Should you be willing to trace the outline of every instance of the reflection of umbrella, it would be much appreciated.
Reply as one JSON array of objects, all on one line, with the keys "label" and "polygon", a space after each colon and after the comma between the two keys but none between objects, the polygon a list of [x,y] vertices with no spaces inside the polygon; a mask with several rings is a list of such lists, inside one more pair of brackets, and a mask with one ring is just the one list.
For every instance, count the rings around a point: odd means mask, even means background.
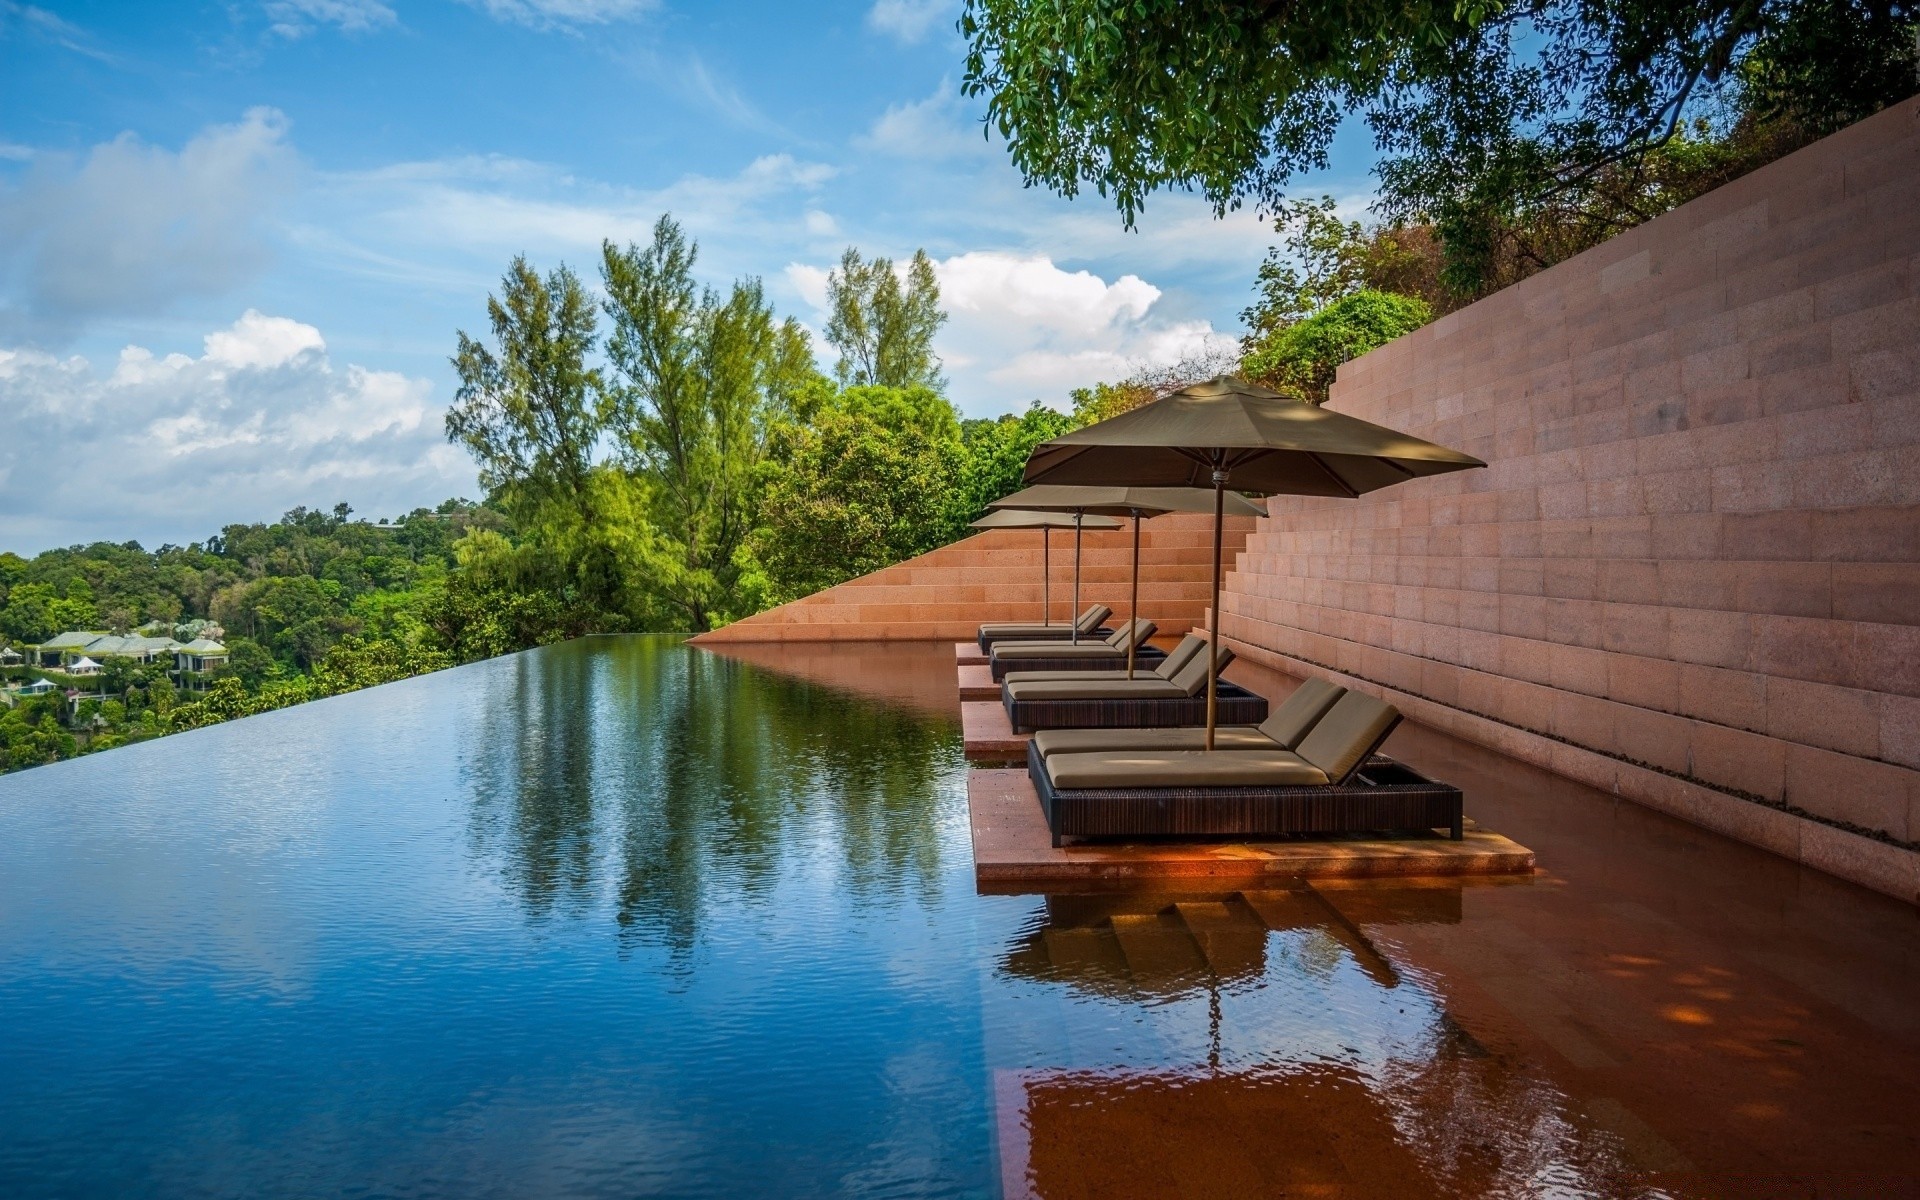
[{"label": "reflection of umbrella", "polygon": [[[1128,620],[1138,618],[1140,520],[1173,511],[1202,512],[1214,510],[1215,498],[1211,490],[1194,488],[1166,488],[1041,485],[1026,488],[989,506],[997,510],[1020,510],[1132,517],[1133,526],[1132,580]],[[1264,510],[1235,493],[1225,497],[1225,512],[1231,515],[1263,516]],[[1128,647],[1127,679],[1134,678],[1135,654],[1131,640]]]},{"label": "reflection of umbrella", "polygon": [[1215,725],[1223,513],[1226,488],[1261,494],[1288,494],[1352,498],[1402,481],[1487,465],[1472,456],[1277,393],[1231,376],[1181,389],[1159,400],[1035,447],[1023,476],[1027,483],[1172,487],[1212,486],[1216,497],[1214,537],[1206,747],[1212,750]]},{"label": "reflection of umbrella", "polygon": [[[1001,528],[1041,528],[1043,532],[1043,624],[1050,624],[1050,529],[1057,527],[1078,527],[1078,523],[1062,513],[1035,512],[993,511],[971,523],[971,527],[984,529]],[[1106,529],[1119,528],[1120,522],[1104,518],[1096,518],[1088,527]],[[1074,621],[1078,621],[1078,564],[1076,556],[1076,589]],[[1078,547],[1076,534],[1076,555]]]}]

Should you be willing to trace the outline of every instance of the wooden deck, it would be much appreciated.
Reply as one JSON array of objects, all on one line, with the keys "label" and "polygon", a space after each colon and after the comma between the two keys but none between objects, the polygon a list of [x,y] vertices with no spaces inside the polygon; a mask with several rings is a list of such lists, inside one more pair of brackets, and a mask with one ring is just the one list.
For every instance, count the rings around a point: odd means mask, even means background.
[{"label": "wooden deck", "polygon": [[1014,733],[1004,707],[998,700],[986,701],[963,701],[961,705],[965,756],[972,762],[1000,764],[1025,762],[1030,734]]},{"label": "wooden deck", "polygon": [[999,701],[1001,694],[1001,686],[992,680],[989,664],[970,664],[957,667],[961,701]]},{"label": "wooden deck", "polygon": [[[1071,883],[1142,885],[1172,881],[1243,884],[1295,879],[1532,874],[1534,852],[1469,820],[1463,842],[1443,838],[1391,840],[1331,839],[1292,842],[1225,844],[1167,841],[1132,844],[1093,843],[1055,848],[1031,783],[1023,767],[971,770],[968,792],[976,882],[985,891],[1024,891]],[[975,734],[969,724],[967,733],[970,758]],[[963,713],[986,705],[964,704]]]}]

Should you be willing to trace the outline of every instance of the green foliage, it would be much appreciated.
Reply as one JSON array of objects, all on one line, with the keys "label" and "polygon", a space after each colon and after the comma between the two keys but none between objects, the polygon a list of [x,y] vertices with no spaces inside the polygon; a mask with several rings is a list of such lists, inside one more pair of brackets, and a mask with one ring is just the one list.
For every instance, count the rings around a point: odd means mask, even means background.
[{"label": "green foliage", "polygon": [[605,408],[625,466],[642,488],[632,499],[637,511],[628,583],[677,614],[677,627],[704,630],[738,609],[745,548],[757,508],[755,481],[770,425],[785,415],[815,376],[809,339],[795,320],[777,322],[758,280],[738,280],[726,295],[697,287],[692,275],[698,251],[670,217],[660,218],[648,247],[603,245],[603,274],[613,330],[606,347],[613,371]]},{"label": "green foliage", "polygon": [[969,42],[964,91],[988,100],[988,115],[1026,179],[1070,196],[1086,185],[1113,199],[1129,226],[1158,187],[1198,189],[1222,212],[1248,202],[1278,211],[1295,176],[1326,167],[1333,137],[1351,115],[1365,118],[1380,151],[1380,212],[1395,225],[1431,224],[1447,257],[1447,287],[1464,297],[1482,294],[1530,262],[1512,233],[1538,223],[1584,226],[1641,208],[1625,201],[1648,176],[1647,165],[1714,102],[1730,102],[1751,124],[1795,130],[1785,143],[1836,129],[1915,93],[1916,12],[1910,0],[1713,0],[1693,6],[1646,0],[1311,5],[1209,5],[1167,0],[969,0],[960,25]]},{"label": "green foliage", "polygon": [[940,390],[944,385],[931,341],[947,318],[939,303],[940,295],[932,264],[923,249],[915,251],[903,283],[891,260],[880,256],[865,262],[856,248],[848,247],[837,270],[829,274],[827,292],[830,315],[824,336],[840,353],[835,375],[843,385]]},{"label": "green foliage", "polygon": [[1325,401],[1339,365],[1423,325],[1432,319],[1431,308],[1420,299],[1372,290],[1361,290],[1337,299],[1314,314],[1275,331],[1248,354],[1242,365],[1246,377],[1283,393],[1317,404]]},{"label": "green foliage", "polygon": [[758,553],[776,600],[796,598],[924,552],[946,541],[951,518],[949,492],[956,468],[954,447],[903,437],[861,412],[829,409],[811,425],[784,428],[773,456],[778,469],[767,472],[763,533]]},{"label": "green foliage", "polygon": [[985,514],[988,504],[1021,489],[1025,466],[1034,446],[1073,429],[1076,421],[1035,401],[1022,415],[1006,414],[995,420],[966,421],[963,431],[963,456],[952,506],[953,537],[970,533],[967,524]]}]

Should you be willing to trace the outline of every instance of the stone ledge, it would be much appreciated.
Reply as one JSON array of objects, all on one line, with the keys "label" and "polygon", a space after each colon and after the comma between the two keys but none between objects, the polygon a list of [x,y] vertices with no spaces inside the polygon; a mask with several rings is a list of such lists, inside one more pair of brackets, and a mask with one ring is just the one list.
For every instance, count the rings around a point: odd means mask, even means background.
[{"label": "stone ledge", "polygon": [[1412,720],[1603,791],[1630,800],[1909,903],[1920,904],[1920,854],[1702,786],[1362,678],[1330,669],[1227,635],[1223,642],[1244,658],[1300,678],[1317,677],[1387,699]]}]

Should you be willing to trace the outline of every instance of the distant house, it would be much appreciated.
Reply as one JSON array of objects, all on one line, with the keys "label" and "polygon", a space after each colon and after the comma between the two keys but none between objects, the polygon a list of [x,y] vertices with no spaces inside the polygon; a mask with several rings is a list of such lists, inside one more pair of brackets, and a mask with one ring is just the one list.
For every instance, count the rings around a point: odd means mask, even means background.
[{"label": "distant house", "polygon": [[18,665],[23,661],[23,655],[10,646],[0,647],[0,667],[6,667]]},{"label": "distant house", "polygon": [[228,652],[222,643],[204,638],[198,638],[182,646],[177,644],[173,652],[176,672],[183,675],[207,673],[226,666],[228,661]]},{"label": "distant house", "polygon": [[84,657],[98,660],[111,657],[125,659],[145,664],[170,657],[181,644],[171,637],[135,635],[125,636],[96,631],[74,631],[61,634],[31,649],[33,665],[46,669],[67,669],[71,674],[73,662]]},{"label": "distant house", "polygon": [[24,696],[36,696],[50,693],[55,690],[56,685],[45,679],[35,679],[16,690],[18,694]]},{"label": "distant house", "polygon": [[84,655],[70,662],[66,668],[68,675],[92,675],[100,673],[101,665],[95,660]]},{"label": "distant house", "polygon": [[47,669],[62,669],[70,657],[84,655],[91,644],[109,635],[100,631],[75,631],[60,634],[36,646],[30,647],[32,665]]}]

